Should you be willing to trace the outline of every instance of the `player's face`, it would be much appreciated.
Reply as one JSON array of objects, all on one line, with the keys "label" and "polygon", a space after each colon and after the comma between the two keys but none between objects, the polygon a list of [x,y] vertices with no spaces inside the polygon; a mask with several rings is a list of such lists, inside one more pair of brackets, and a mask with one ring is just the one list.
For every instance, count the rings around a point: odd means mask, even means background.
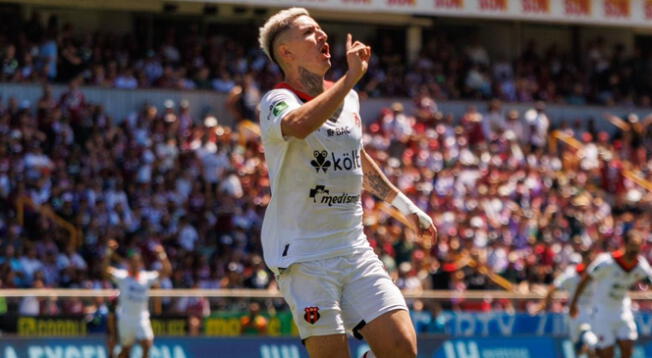
[{"label": "player's face", "polygon": [[328,37],[315,20],[307,16],[300,16],[294,20],[293,24],[287,31],[284,43],[291,56],[290,59],[296,65],[303,67],[313,73],[322,75],[326,73],[331,66],[330,57],[330,50],[327,41]]},{"label": "player's face", "polygon": [[642,239],[640,236],[636,235],[632,237],[626,245],[625,250],[627,255],[631,258],[638,256],[641,250],[642,243]]},{"label": "player's face", "polygon": [[140,256],[141,255],[133,255],[129,260],[129,269],[132,271],[138,271],[141,269],[142,265],[142,260]]}]

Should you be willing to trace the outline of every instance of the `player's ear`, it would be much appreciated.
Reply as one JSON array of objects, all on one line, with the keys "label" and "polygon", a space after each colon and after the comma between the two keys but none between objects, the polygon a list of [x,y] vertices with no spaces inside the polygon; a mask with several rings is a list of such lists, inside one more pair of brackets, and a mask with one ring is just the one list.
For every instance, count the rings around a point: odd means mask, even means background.
[{"label": "player's ear", "polygon": [[281,62],[282,60],[285,64],[286,63],[294,59],[294,54],[286,44],[282,43],[277,48],[277,53],[276,55]]}]

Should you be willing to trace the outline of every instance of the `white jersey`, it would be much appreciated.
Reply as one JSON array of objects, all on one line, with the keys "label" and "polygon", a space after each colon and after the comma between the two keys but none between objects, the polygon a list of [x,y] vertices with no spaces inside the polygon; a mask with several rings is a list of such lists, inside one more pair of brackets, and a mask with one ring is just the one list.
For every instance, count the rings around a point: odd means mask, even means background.
[{"label": "white jersey", "polygon": [[652,277],[652,271],[647,260],[640,255],[634,264],[628,267],[622,260],[622,252],[616,252],[614,253],[606,253],[600,254],[588,268],[588,273],[592,278],[594,282],[595,288],[594,294],[596,298],[594,305],[598,310],[623,311],[629,310],[631,301],[627,293],[632,285],[648,277]]},{"label": "white jersey", "polygon": [[[579,284],[582,279],[585,267],[586,266],[580,264],[580,265],[568,267],[565,271],[554,280],[553,285],[556,289],[566,291],[568,292],[568,297],[573,297]],[[581,310],[586,310],[590,311],[592,307],[593,291],[593,284],[589,283],[579,300],[578,305]]]},{"label": "white jersey", "polygon": [[359,100],[356,91],[350,91],[345,98],[341,111],[304,139],[282,136],[281,122],[286,115],[311,99],[308,95],[291,89],[288,85],[283,84],[265,94],[260,104],[260,124],[271,185],[272,197],[266,212],[262,228],[262,242],[265,261],[270,268],[287,268],[293,263],[338,256],[370,247],[363,233],[361,195],[363,175],[361,159],[362,139],[362,125],[359,114]]},{"label": "white jersey", "polygon": [[118,286],[120,293],[116,312],[119,318],[124,319],[132,319],[137,320],[149,318],[148,302],[149,296],[149,288],[158,280],[159,276],[158,272],[154,271],[141,271],[137,277],[130,276],[127,270],[119,269],[115,269],[112,275],[114,280]]}]

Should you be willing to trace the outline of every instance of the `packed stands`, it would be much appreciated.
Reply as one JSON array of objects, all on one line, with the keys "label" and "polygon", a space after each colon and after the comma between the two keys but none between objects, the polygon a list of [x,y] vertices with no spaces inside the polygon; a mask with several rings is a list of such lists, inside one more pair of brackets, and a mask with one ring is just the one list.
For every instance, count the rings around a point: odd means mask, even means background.
[{"label": "packed stands", "polygon": [[[419,55],[410,64],[406,58],[404,45],[390,38],[364,39],[375,49],[370,69],[359,90],[368,96],[414,96],[425,89],[436,99],[484,99],[499,98],[507,102],[526,102],[541,100],[551,103],[625,105],[651,106],[651,52],[641,45],[627,48],[621,42],[611,46],[601,37],[593,38],[574,52],[563,51],[555,45],[543,47],[532,38],[514,58],[492,58],[487,49],[489,43],[454,41],[445,31],[428,33]],[[146,42],[139,33],[116,34],[102,29],[91,33],[79,31],[70,23],[61,23],[55,15],[45,19],[35,10],[29,20],[4,24],[0,36],[0,81],[36,82],[47,81],[67,82],[79,76],[83,84],[128,89],[142,88],[195,89],[228,92],[247,85],[247,77],[256,78],[255,87],[265,90],[280,80],[279,70],[268,61],[257,46],[255,26],[235,25],[228,31],[191,26],[182,33],[170,27],[153,42]],[[331,38],[335,67],[330,75],[337,77],[343,72],[343,38]]]}]

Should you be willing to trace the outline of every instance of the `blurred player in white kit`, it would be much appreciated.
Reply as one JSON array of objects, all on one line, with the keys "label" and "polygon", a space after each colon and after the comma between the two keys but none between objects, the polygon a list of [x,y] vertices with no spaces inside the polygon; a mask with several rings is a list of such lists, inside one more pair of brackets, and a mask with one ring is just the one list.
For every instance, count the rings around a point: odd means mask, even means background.
[{"label": "blurred player in white kit", "polygon": [[346,46],[347,73],[334,83],[324,82],[324,76],[331,66],[328,36],[304,8],[291,8],[273,15],[260,30],[260,43],[263,50],[283,71],[284,81],[265,94],[259,106],[261,132],[271,184],[272,198],[266,212],[262,229],[262,240],[265,262],[275,274],[281,291],[289,305],[303,341],[311,358],[350,357],[346,334],[351,331],[359,338],[364,337],[372,349],[364,357],[400,358],[417,357],[416,335],[402,294],[392,281],[363,233],[361,194],[362,189],[391,204],[409,218],[420,235],[428,233],[434,239],[436,230],[430,217],[390,183],[374,161],[362,148],[362,125],[359,113],[359,98],[353,88],[367,70],[372,49],[348,35]]},{"label": "blurred player in white kit", "polygon": [[115,241],[111,240],[108,245],[103,264],[103,272],[117,284],[119,292],[119,299],[116,312],[119,343],[121,347],[119,358],[125,358],[130,357],[131,349],[136,342],[142,346],[142,358],[149,358],[149,351],[153,343],[154,336],[151,325],[148,304],[150,287],[161,277],[171,274],[172,268],[162,245],[156,245],[155,250],[162,265],[160,271],[144,271],[142,257],[135,251],[128,256],[128,270],[120,269],[110,266],[110,259],[118,245]]},{"label": "blurred player in white kit", "polygon": [[579,313],[578,306],[590,283],[594,286],[594,314],[592,320],[592,329],[599,339],[596,345],[598,356],[602,358],[613,358],[615,353],[615,343],[620,349],[620,358],[632,358],[634,343],[638,336],[637,329],[631,307],[631,300],[627,293],[632,285],[646,278],[652,277],[652,271],[646,259],[639,255],[643,241],[642,235],[633,229],[624,234],[624,249],[609,253],[600,254],[591,264],[572,298],[570,310],[571,317],[578,317]]},{"label": "blurred player in white kit", "polygon": [[[578,303],[578,310],[579,312],[577,317],[570,317],[569,322],[569,331],[571,340],[574,345],[576,355],[586,354],[590,357],[595,357],[595,347],[598,339],[591,329],[591,320],[593,313],[593,286],[589,283]],[[559,290],[568,292],[569,297],[572,298],[579,284],[586,273],[587,268],[591,262],[591,256],[587,253],[579,259],[577,264],[569,267],[554,280],[538,310],[540,312],[547,310],[551,303],[554,293]]]}]

